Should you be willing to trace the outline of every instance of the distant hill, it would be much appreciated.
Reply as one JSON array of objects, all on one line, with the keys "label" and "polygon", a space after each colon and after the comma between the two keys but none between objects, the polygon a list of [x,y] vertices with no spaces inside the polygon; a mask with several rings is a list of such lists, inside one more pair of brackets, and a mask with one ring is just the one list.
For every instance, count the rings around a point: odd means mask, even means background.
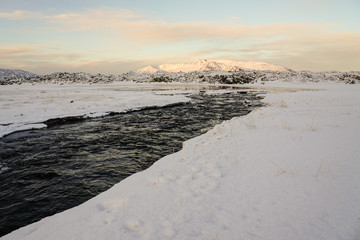
[{"label": "distant hill", "polygon": [[202,71],[238,71],[251,70],[282,71],[286,72],[291,70],[285,67],[278,65],[270,64],[262,62],[242,62],[227,60],[209,60],[204,59],[191,62],[173,64],[164,64],[157,66],[148,66],[137,70],[137,72],[144,73],[166,72],[171,73],[185,72]]},{"label": "distant hill", "polygon": [[1,69],[0,67],[0,79],[10,78],[23,77],[33,77],[38,75],[27,71],[15,69]]},{"label": "distant hill", "polygon": [[119,75],[105,74],[95,74],[80,72],[73,73],[67,72],[59,72],[43,75],[37,75],[25,71],[19,70],[0,69],[0,85],[25,84],[72,84],[76,83],[87,84],[104,84],[118,82],[132,82],[145,83],[160,82],[167,83],[171,82],[182,83],[200,83],[241,84],[258,82],[263,83],[269,81],[292,82],[328,82],[326,81],[354,84],[360,84],[360,72],[353,71],[351,72],[338,72],[334,71],[326,72],[293,71],[282,66],[256,62],[242,62],[241,67],[232,61],[221,60],[215,61],[209,61],[202,60],[191,63],[171,64],[165,64],[158,66],[151,66],[141,69],[137,72],[130,72]]}]

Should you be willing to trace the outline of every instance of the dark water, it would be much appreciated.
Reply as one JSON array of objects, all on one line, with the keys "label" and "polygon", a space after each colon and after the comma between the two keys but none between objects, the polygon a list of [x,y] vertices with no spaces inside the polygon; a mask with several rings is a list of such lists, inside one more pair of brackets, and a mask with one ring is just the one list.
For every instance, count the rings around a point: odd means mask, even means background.
[{"label": "dark water", "polygon": [[142,171],[150,166],[157,160],[164,156],[180,150],[184,141],[199,135],[210,129],[216,124],[234,117],[247,114],[255,107],[260,106],[260,100],[255,94],[242,92],[228,94],[212,95],[199,94],[191,96],[191,103],[159,108],[149,108],[138,111],[85,120],[78,122],[52,126],[44,129],[21,132],[12,134],[0,140],[0,163],[4,170],[0,175],[0,237],[18,228],[59,212],[80,204],[106,190],[116,183],[136,172]]}]

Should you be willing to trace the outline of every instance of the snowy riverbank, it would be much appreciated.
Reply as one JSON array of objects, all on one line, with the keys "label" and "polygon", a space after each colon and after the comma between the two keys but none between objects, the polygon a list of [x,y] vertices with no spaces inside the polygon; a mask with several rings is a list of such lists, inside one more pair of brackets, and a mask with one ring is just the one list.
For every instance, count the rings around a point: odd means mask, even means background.
[{"label": "snowy riverbank", "polygon": [[298,84],[270,83],[265,85],[299,88],[308,87],[322,90],[315,91],[281,92],[266,95],[264,101],[268,105],[254,111],[248,115],[227,121],[205,134],[184,143],[183,150],[163,158],[146,170],[131,176],[100,195],[77,207],[44,219],[5,236],[1,239],[190,239],[325,239],[360,239],[360,227],[360,149],[357,145],[360,141],[360,85],[351,85],[324,83],[316,84]]},{"label": "snowy riverbank", "polygon": [[15,131],[46,127],[43,122],[50,119],[78,116],[79,117],[93,117],[105,115],[111,112],[122,112],[130,110],[138,109],[149,106],[162,106],[176,103],[189,101],[183,93],[190,93],[193,91],[173,91],[171,95],[165,95],[158,85],[159,90],[153,89],[148,85],[121,83],[119,84],[116,83],[112,84],[99,84],[95,85],[83,84],[60,85],[56,84],[18,85],[8,85],[0,87],[0,137]]}]

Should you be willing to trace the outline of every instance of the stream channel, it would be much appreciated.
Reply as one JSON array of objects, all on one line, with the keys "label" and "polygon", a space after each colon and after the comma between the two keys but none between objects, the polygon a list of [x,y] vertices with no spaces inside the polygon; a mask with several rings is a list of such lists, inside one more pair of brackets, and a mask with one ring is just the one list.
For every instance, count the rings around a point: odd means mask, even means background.
[{"label": "stream channel", "polygon": [[46,217],[78,205],[101,193],[132,174],[146,169],[159,159],[174,152],[181,150],[183,142],[204,133],[223,121],[247,114],[257,107],[261,106],[260,98],[253,92],[241,90],[227,93],[208,95],[202,90],[197,94],[190,95],[191,102],[162,107],[151,107],[125,113],[115,113],[107,116],[60,124],[53,124],[44,129],[32,130],[14,133],[0,139],[0,163],[7,167],[0,175],[0,237],[14,230]]}]

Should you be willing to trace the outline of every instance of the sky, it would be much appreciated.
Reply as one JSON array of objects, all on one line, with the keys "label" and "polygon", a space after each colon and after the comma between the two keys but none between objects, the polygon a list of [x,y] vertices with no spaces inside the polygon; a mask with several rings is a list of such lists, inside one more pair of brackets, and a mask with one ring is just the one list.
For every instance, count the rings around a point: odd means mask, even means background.
[{"label": "sky", "polygon": [[255,0],[251,1],[235,0],[184,0],[180,1],[166,0],[105,0],[101,1],[89,0],[0,0],[0,68],[22,69],[40,74],[46,74],[59,71],[119,74],[150,65],[196,61],[200,59],[226,59],[240,61],[258,61],[281,65],[296,70],[326,71],[330,70],[345,71],[360,70],[360,0]]}]

